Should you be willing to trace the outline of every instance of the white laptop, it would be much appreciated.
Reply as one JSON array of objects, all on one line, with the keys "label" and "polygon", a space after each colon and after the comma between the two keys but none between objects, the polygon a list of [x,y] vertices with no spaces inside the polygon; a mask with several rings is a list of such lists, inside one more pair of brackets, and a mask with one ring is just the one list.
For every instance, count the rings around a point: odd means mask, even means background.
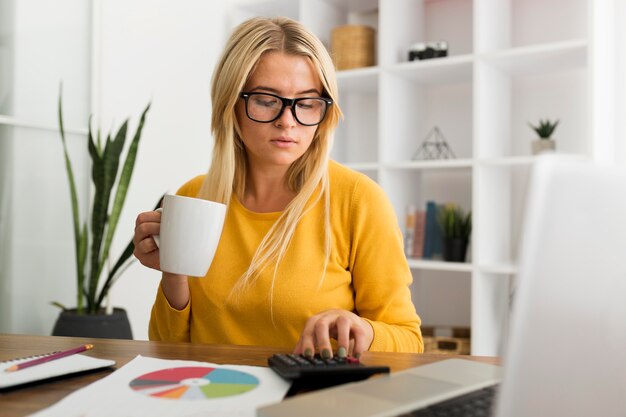
[{"label": "white laptop", "polygon": [[550,155],[540,157],[533,167],[520,252],[520,267],[513,303],[509,340],[503,368],[459,359],[446,360],[381,377],[291,397],[280,403],[257,409],[257,417],[391,417],[421,410],[488,386],[499,384],[493,414],[499,417],[570,417],[587,416],[626,417],[626,170],[600,166],[578,159]]}]

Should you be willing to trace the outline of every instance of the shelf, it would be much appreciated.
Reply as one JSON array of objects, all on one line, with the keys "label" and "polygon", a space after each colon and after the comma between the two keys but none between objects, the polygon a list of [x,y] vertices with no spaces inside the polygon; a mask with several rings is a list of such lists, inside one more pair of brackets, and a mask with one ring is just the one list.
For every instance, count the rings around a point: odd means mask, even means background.
[{"label": "shelf", "polygon": [[536,160],[536,156],[520,156],[518,157],[511,157],[493,158],[489,158],[479,159],[475,162],[477,166],[505,166],[503,167],[511,166],[530,165]]},{"label": "shelf", "polygon": [[488,53],[482,54],[478,57],[493,65],[511,75],[527,75],[542,74],[574,69],[575,68],[585,68],[587,61],[587,46],[588,44],[586,40],[572,40],[547,44],[519,47]]},{"label": "shelf", "polygon": [[460,56],[456,56],[401,63],[386,68],[390,73],[410,80],[425,84],[448,84],[465,82],[468,83],[472,81],[472,72],[474,59],[473,55],[464,55]]},{"label": "shelf", "polygon": [[518,266],[507,264],[481,265],[474,265],[470,263],[447,262],[443,261],[434,261],[418,259],[408,259],[408,262],[411,269],[456,272],[476,272],[496,274],[507,275],[514,275],[518,273]]},{"label": "shelf", "polygon": [[418,259],[408,259],[408,262],[411,269],[430,270],[442,271],[459,272],[473,272],[473,267],[471,263],[459,263],[455,262],[435,261],[426,260]]},{"label": "shelf", "polygon": [[443,159],[439,160],[431,160],[409,161],[404,161],[388,163],[383,163],[382,167],[386,169],[397,170],[414,170],[437,169],[462,168],[465,169],[473,167],[473,161],[470,159]]},{"label": "shelf", "polygon": [[[527,166],[532,165],[540,156],[534,156],[530,155],[528,156],[518,156],[495,158],[488,158],[478,159],[474,161],[474,166],[491,166],[495,167],[499,166],[504,167]],[[589,157],[581,154],[559,153],[555,153],[560,157],[565,158],[586,159]]]},{"label": "shelf", "polygon": [[380,71],[378,67],[367,67],[358,69],[339,71],[337,73],[337,79],[340,93],[377,93],[378,89],[378,76]]},{"label": "shelf", "polygon": [[364,12],[368,12],[374,10],[378,8],[378,0],[325,0],[326,3],[332,5],[336,8],[345,12],[351,12],[355,13]]},{"label": "shelf", "polygon": [[501,264],[499,265],[480,265],[475,267],[476,272],[488,273],[508,275],[513,275],[518,273],[518,267],[514,265]]},{"label": "shelf", "polygon": [[246,17],[261,16],[287,16],[294,19],[298,18],[300,13],[299,6],[299,2],[295,2],[291,0],[238,0],[235,7],[240,11],[245,11],[247,15]]},{"label": "shelf", "polygon": [[[342,163],[348,167],[359,171],[366,170],[384,169],[391,170],[419,170],[442,169],[469,169],[482,166],[489,167],[502,167],[531,166],[539,156],[513,156],[511,157],[472,159],[468,158],[452,159],[431,160],[409,161],[389,162],[385,163],[369,162]],[[567,154],[558,154],[561,156],[569,158],[589,158],[585,155]]]},{"label": "shelf", "polygon": [[343,163],[341,164],[345,166],[356,171],[372,171],[376,170],[380,168],[380,164],[376,162],[359,162],[357,163]]},{"label": "shelf", "polygon": [[[20,127],[34,129],[49,131],[58,132],[59,127],[56,125],[51,125],[43,123],[30,120],[27,120],[6,115],[0,115],[0,126],[5,125],[16,127]],[[78,128],[71,127],[67,128],[64,128],[65,133],[70,134],[82,135],[86,136],[88,133],[88,129],[84,128]]]}]

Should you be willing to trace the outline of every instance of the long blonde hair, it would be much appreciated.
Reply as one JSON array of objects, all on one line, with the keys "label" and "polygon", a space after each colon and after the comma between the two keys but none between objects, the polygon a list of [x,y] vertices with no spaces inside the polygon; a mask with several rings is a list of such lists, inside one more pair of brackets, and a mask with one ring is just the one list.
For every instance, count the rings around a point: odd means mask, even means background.
[{"label": "long blonde hair", "polygon": [[288,18],[252,18],[239,25],[231,35],[213,75],[211,92],[212,104],[212,129],[214,144],[211,166],[197,197],[229,204],[233,193],[242,199],[246,185],[247,158],[235,113],[235,108],[239,95],[262,55],[270,50],[309,58],[322,82],[325,94],[336,103],[330,106],[324,120],[318,127],[308,150],[288,168],[286,181],[289,189],[297,193],[260,243],[248,269],[238,281],[231,295],[252,282],[267,267],[273,264],[274,270],[270,294],[270,305],[272,305],[273,291],[278,266],[285,254],[299,221],[308,209],[307,203],[315,194],[314,204],[323,198],[325,209],[325,259],[320,284],[323,279],[330,253],[329,183],[327,170],[334,130],[342,114],[337,102],[338,92],[333,63],[321,41],[301,24]]}]

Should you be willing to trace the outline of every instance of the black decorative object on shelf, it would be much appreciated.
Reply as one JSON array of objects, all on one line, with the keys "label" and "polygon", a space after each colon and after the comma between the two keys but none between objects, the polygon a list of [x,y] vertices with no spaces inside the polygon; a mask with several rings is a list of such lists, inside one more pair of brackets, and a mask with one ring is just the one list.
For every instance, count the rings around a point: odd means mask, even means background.
[{"label": "black decorative object on shelf", "polygon": [[419,42],[414,44],[410,46],[408,56],[408,60],[410,61],[428,59],[442,57],[446,57],[448,54],[448,45],[446,41],[436,41],[434,42]]},{"label": "black decorative object on shelf", "polygon": [[427,135],[422,143],[412,157],[413,160],[422,160],[445,159],[452,159],[456,158],[455,154],[447,142],[444,136],[439,128],[436,125]]}]

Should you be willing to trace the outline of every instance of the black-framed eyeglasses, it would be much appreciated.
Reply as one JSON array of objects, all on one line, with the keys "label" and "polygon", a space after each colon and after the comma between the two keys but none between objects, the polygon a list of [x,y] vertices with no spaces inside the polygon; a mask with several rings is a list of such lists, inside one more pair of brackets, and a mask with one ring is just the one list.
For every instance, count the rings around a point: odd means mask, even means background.
[{"label": "black-framed eyeglasses", "polygon": [[323,120],[329,106],[334,103],[330,98],[316,97],[286,98],[268,93],[242,92],[239,96],[245,100],[246,108],[246,114],[251,120],[262,123],[269,123],[278,119],[283,113],[286,107],[289,107],[296,121],[302,125],[307,126],[314,126],[320,124]]}]

